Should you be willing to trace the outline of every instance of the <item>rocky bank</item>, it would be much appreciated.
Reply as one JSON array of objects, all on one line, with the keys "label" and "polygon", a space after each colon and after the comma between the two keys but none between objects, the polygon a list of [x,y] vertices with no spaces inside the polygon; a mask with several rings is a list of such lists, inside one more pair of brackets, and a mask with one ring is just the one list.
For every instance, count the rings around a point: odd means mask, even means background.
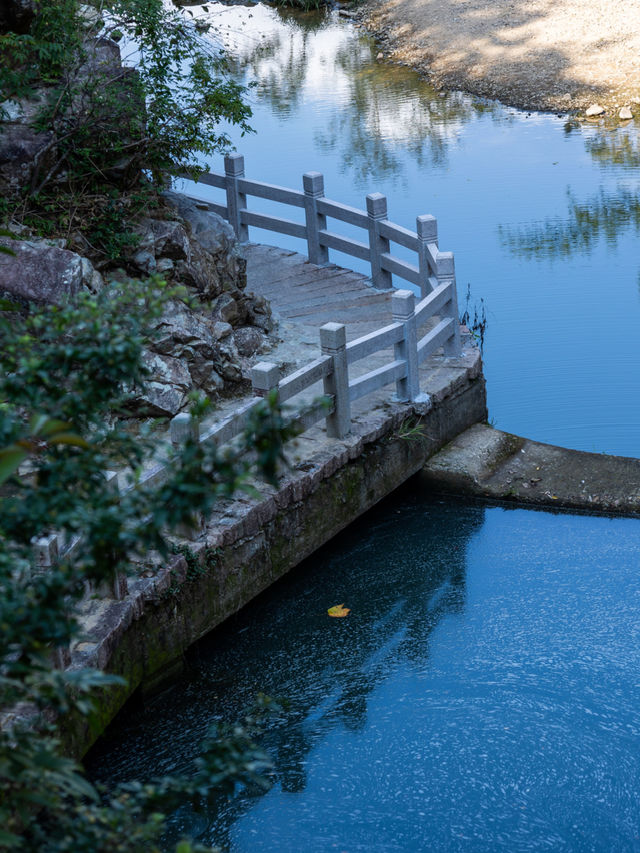
[{"label": "rocky bank", "polygon": [[462,90],[526,109],[586,112],[592,105],[601,108],[589,118],[604,116],[627,121],[640,114],[640,12],[637,5],[626,0],[544,0],[534,3],[521,0],[370,0],[357,14],[364,24],[380,41],[383,57],[419,69],[437,87]]},{"label": "rocky bank", "polygon": [[[0,253],[0,297],[28,310],[31,304],[54,305],[74,297],[84,289],[95,293],[129,279],[147,280],[153,274],[184,288],[185,299],[174,299],[168,305],[144,356],[151,375],[145,388],[140,389],[130,413],[137,417],[172,417],[187,405],[189,391],[200,390],[213,399],[242,391],[250,361],[270,348],[268,334],[274,329],[268,301],[246,290],[246,266],[231,226],[205,206],[174,192],[164,192],[147,211],[125,223],[131,237],[116,263],[109,261],[78,227],[63,235],[46,236],[10,217],[1,225],[5,232],[0,244],[11,253]],[[55,134],[35,122],[50,92],[44,87],[27,98],[3,102],[0,120],[0,195],[6,199],[20,197],[51,176],[52,163],[56,158]],[[126,100],[126,110],[144,112],[144,106],[131,95],[131,77],[137,72],[122,65],[118,44],[104,37],[87,37],[86,58],[75,72],[80,102],[85,78],[108,80]],[[33,0],[12,0],[0,15],[0,25],[28,28],[34,8]],[[114,187],[131,187],[131,180],[143,181],[141,163],[124,155],[109,178]]]}]

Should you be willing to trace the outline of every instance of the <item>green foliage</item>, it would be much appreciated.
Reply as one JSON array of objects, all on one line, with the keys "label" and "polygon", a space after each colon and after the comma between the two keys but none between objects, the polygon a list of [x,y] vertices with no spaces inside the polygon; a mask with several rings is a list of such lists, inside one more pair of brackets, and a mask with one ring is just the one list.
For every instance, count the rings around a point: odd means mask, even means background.
[{"label": "green foliage", "polygon": [[[174,174],[185,172],[196,175],[206,168],[202,158],[230,147],[229,137],[221,127],[223,123],[239,125],[243,132],[249,131],[250,108],[243,102],[244,88],[228,78],[225,57],[201,36],[183,13],[160,0],[104,0],[99,5],[102,23],[90,25],[76,0],[41,3],[30,34],[0,33],[0,100],[24,98],[44,86],[44,102],[34,118],[34,128],[54,134],[46,150],[39,155],[29,183],[11,203],[9,213],[40,231],[56,232],[70,238],[77,231],[84,233],[97,258],[106,262],[119,259],[133,240],[130,221],[149,205]],[[136,71],[113,61],[113,43],[94,39],[112,33],[123,38],[124,53],[136,55]]]},{"label": "green foliage", "polygon": [[21,34],[12,32],[0,33],[0,100],[15,99],[29,96],[38,82],[53,83],[61,76],[66,65],[71,62],[80,45],[82,33],[76,22],[78,7],[77,0],[55,0],[55,2],[40,2],[38,13],[29,33]]},{"label": "green foliage", "polygon": [[[61,754],[54,727],[55,716],[71,712],[89,715],[97,688],[103,691],[119,680],[94,670],[62,671],[52,666],[55,649],[68,646],[78,632],[75,612],[87,579],[109,581],[115,572],[131,571],[131,559],[155,549],[166,555],[169,550],[162,531],[189,521],[194,510],[208,511],[219,496],[227,496],[257,472],[272,480],[289,430],[272,401],[267,401],[236,447],[226,453],[189,441],[174,453],[169,479],[156,491],[139,484],[140,470],[157,447],[150,435],[133,435],[120,420],[134,387],[146,379],[140,356],[168,292],[158,280],[144,287],[134,284],[104,290],[99,296],[82,296],[75,304],[35,311],[26,318],[17,313],[0,315],[0,536],[0,707],[5,711],[0,736],[0,849],[52,851],[154,851],[163,829],[161,811],[187,796],[196,808],[208,801],[213,788],[229,790],[235,782],[259,784],[269,761],[251,740],[258,721],[255,715],[229,730],[212,730],[192,777],[129,785],[113,793],[98,792],[87,782],[78,766]],[[34,565],[32,538],[51,531],[83,537],[83,546],[45,571]],[[106,469],[119,469],[135,488],[118,496],[103,476]],[[200,416],[208,404],[197,400],[193,411]]]}]

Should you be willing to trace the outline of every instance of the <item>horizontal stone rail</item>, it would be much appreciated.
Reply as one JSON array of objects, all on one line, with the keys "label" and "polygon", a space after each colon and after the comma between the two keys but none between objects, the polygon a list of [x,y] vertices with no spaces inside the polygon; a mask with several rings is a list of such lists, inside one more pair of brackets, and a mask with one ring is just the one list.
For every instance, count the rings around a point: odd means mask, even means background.
[{"label": "horizontal stone rail", "polygon": [[[395,382],[397,401],[427,402],[428,396],[420,394],[419,365],[440,347],[446,356],[460,356],[461,349],[453,253],[438,250],[436,220],[431,216],[418,216],[416,233],[386,220],[386,198],[378,193],[368,194],[366,212],[325,198],[322,174],[311,172],[304,174],[302,192],[244,178],[244,160],[239,154],[225,157],[225,174],[202,174],[199,182],[227,191],[226,207],[187,193],[230,221],[239,239],[247,241],[249,225],[307,239],[309,261],[318,264],[327,263],[330,247],[369,261],[374,286],[391,288],[393,274],[420,288],[421,298],[417,304],[413,290],[395,290],[391,297],[392,323],[348,343],[345,324],[328,323],[320,328],[320,356],[289,375],[281,378],[278,366],[264,361],[251,368],[253,395],[225,418],[201,431],[200,425],[186,413],[177,414],[170,423],[169,442],[159,448],[154,462],[143,472],[136,484],[121,484],[124,492],[142,485],[153,488],[166,480],[172,461],[168,445],[179,446],[188,436],[202,443],[228,444],[243,432],[252,413],[272,391],[283,404],[322,381],[323,395],[292,414],[303,432],[324,418],[329,437],[345,438],[351,431],[351,404]],[[54,532],[33,541],[36,565],[43,569],[71,555],[82,546],[82,536],[69,541]],[[305,210],[305,224],[248,210],[246,199],[251,195]],[[369,237],[366,244],[327,230],[327,217],[363,228]],[[349,369],[357,362],[392,347],[394,356],[388,363],[357,376]],[[390,255],[390,241],[416,252],[418,262],[416,266]],[[116,577],[113,590],[102,590],[120,600],[127,592],[126,578]],[[114,491],[122,489],[117,472],[104,472]],[[201,532],[197,529],[177,531],[188,539]],[[417,334],[426,325],[430,326],[421,338]]]},{"label": "horizontal stone rail", "polygon": [[[351,432],[351,405],[357,400],[395,382],[397,401],[427,402],[428,397],[420,393],[418,366],[428,355],[440,346],[455,356],[460,352],[458,320],[447,316],[418,341],[417,330],[450,304],[454,291],[451,283],[443,283],[416,305],[414,292],[404,290],[395,291],[391,298],[393,323],[348,343],[345,324],[328,323],[320,328],[320,356],[282,379],[278,365],[262,361],[251,369],[253,395],[222,420],[201,430],[199,423],[186,413],[177,414],[170,422],[169,443],[176,448],[189,437],[201,443],[229,444],[243,432],[251,415],[267,395],[274,392],[282,405],[322,381],[324,395],[292,414],[302,433],[324,418],[328,436],[343,438]],[[42,569],[53,565],[62,557],[71,557],[82,544],[82,536],[66,542],[60,534],[51,533],[34,541],[35,562]],[[124,493],[141,485],[149,487],[159,486],[166,480],[172,461],[167,444],[160,447],[155,460],[141,475],[137,483],[122,486]],[[350,365],[393,347],[393,359],[387,364],[354,378],[350,376]],[[116,577],[112,594],[120,600],[127,592],[126,578]],[[114,490],[121,491],[117,471],[106,471],[105,476]],[[199,533],[197,528],[178,532],[188,538]]]},{"label": "horizontal stone rail", "polygon": [[[358,209],[324,197],[324,176],[318,172],[308,172],[303,175],[303,190],[296,190],[245,178],[244,156],[235,154],[226,156],[224,173],[204,173],[198,179],[198,183],[222,190],[226,193],[226,205],[211,201],[188,189],[184,193],[196,201],[205,202],[210,209],[229,221],[241,243],[249,240],[249,227],[255,227],[305,240],[307,244],[307,255],[310,262],[319,265],[328,264],[330,248],[370,263],[373,286],[383,289],[392,288],[394,275],[419,289],[421,298],[436,290],[444,283],[452,283],[451,297],[457,314],[453,253],[438,250],[437,220],[431,215],[417,216],[415,232],[387,220],[387,197],[377,192],[366,196],[366,210]],[[247,201],[250,196],[265,199],[304,211],[304,222],[250,210]],[[328,229],[327,218],[360,228],[365,232],[366,240],[361,241]],[[416,263],[410,263],[392,254],[390,249],[391,242],[416,253]]]}]

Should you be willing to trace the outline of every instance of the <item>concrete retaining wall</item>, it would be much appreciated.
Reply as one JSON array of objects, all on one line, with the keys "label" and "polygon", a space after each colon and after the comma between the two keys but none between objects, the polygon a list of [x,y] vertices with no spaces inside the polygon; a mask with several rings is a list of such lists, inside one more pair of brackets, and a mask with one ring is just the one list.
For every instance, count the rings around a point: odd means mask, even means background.
[{"label": "concrete retaining wall", "polygon": [[136,689],[150,690],[179,669],[184,651],[421,469],[428,458],[470,425],[486,419],[486,395],[479,354],[472,349],[452,367],[448,359],[434,374],[437,387],[427,405],[382,402],[355,422],[353,433],[344,440],[328,439],[319,427],[304,436],[301,462],[285,476],[279,489],[264,488],[260,500],[237,500],[219,508],[200,540],[189,544],[187,552],[149,577],[141,577],[129,582],[130,594],[122,601],[89,601],[83,614],[84,640],[72,649],[72,667],[93,665],[125,678],[128,686],[112,689],[103,696],[100,709],[88,725],[69,718],[65,723],[63,736],[71,754],[82,755]]}]

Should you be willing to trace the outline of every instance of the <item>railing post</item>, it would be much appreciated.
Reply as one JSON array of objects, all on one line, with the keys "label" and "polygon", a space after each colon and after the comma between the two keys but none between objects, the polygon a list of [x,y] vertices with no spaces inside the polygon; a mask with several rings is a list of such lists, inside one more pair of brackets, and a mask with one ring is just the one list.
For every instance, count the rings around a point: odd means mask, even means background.
[{"label": "railing post", "polygon": [[436,256],[436,274],[438,285],[451,283],[450,300],[443,306],[442,315],[451,317],[454,322],[454,329],[452,335],[444,344],[444,356],[461,356],[461,346],[460,329],[455,276],[454,257],[452,252],[438,252]]},{"label": "railing post", "polygon": [[[128,593],[128,581],[126,575],[120,573],[116,571],[113,576],[111,589],[113,596],[116,600],[122,600]],[[105,470],[103,473],[109,490],[119,501],[120,489],[119,479],[117,471],[111,470]],[[103,591],[110,589],[105,584],[101,585]]]},{"label": "railing post", "polygon": [[236,154],[225,155],[224,159],[226,182],[226,189],[228,216],[229,222],[233,228],[237,238],[241,242],[248,242],[248,227],[241,222],[241,210],[246,208],[246,194],[240,192],[238,184],[240,178],[244,178],[244,156]]},{"label": "railing post", "polygon": [[252,367],[250,373],[254,395],[260,397],[266,397],[273,390],[277,388],[280,378],[280,368],[276,365],[270,362],[260,362]]},{"label": "railing post", "polygon": [[422,215],[417,217],[416,222],[416,230],[418,238],[418,251],[421,298],[425,297],[433,290],[429,280],[431,272],[430,258],[437,252],[437,220],[432,215]]},{"label": "railing post", "polygon": [[190,413],[182,412],[173,417],[170,423],[170,440],[173,447],[177,447],[182,445],[189,439],[199,442],[199,423]]},{"label": "railing post", "polygon": [[366,196],[366,206],[369,219],[369,233],[371,276],[374,287],[381,289],[388,289],[392,287],[392,278],[390,273],[382,268],[381,261],[381,254],[389,252],[389,240],[381,236],[379,232],[380,221],[387,219],[387,201],[385,196],[380,193],[371,193]]},{"label": "railing post", "polygon": [[39,570],[53,567],[59,561],[59,539],[57,534],[50,534],[46,536],[37,538],[32,541],[34,552],[34,561]]},{"label": "railing post", "polygon": [[324,394],[334,396],[334,411],[325,419],[328,437],[344,438],[351,430],[351,413],[349,389],[348,364],[346,346],[346,328],[343,324],[333,323],[327,323],[320,328],[320,341],[323,354],[332,356],[332,372],[324,377]]},{"label": "railing post", "polygon": [[319,265],[327,264],[329,259],[327,247],[320,245],[319,234],[320,230],[326,229],[326,216],[317,212],[317,199],[324,197],[324,182],[323,175],[318,172],[308,172],[303,175],[303,187],[305,195],[305,214],[308,250],[308,260],[312,263]]},{"label": "railing post", "polygon": [[392,298],[392,315],[394,321],[402,323],[404,327],[403,338],[394,345],[395,360],[404,360],[406,364],[406,376],[396,381],[396,392],[398,401],[416,401],[420,394],[415,309],[415,297],[412,291],[404,290],[394,291]]},{"label": "railing post", "polygon": [[[183,412],[173,417],[170,423],[170,441],[174,448],[181,447],[186,441],[190,439],[197,443],[199,439],[199,421],[189,413]],[[195,510],[191,515],[192,524],[178,524],[175,531],[177,535],[190,540],[196,539],[204,530],[205,524],[202,512]]]}]

